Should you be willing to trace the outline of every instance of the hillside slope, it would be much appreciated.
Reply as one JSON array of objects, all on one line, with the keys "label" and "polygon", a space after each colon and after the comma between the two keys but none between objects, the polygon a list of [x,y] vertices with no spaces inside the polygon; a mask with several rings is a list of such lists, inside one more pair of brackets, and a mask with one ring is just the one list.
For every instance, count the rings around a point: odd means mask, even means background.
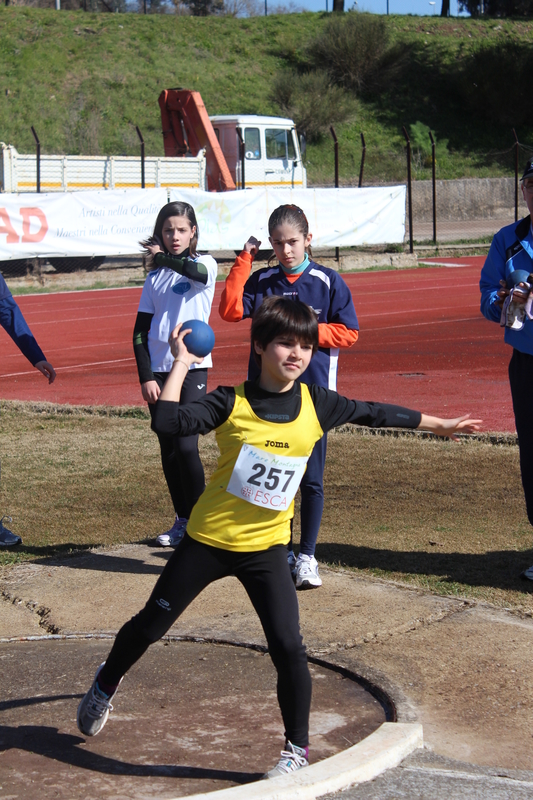
[{"label": "hillside slope", "polygon": [[[242,19],[220,17],[198,18],[168,15],[92,14],[1,6],[0,11],[0,140],[14,145],[21,153],[35,151],[30,126],[35,125],[45,153],[138,154],[137,124],[145,137],[147,155],[163,155],[158,96],[163,88],[182,86],[200,91],[209,113],[281,113],[271,95],[273,80],[280,70],[308,68],[308,44],[328,23],[328,15],[307,13]],[[360,131],[365,133],[367,147],[366,182],[405,179],[405,142],[400,127],[420,123],[414,142],[414,177],[429,177],[428,146],[424,125],[432,127],[439,143],[438,178],[511,174],[512,164],[513,124],[522,142],[533,141],[530,118],[513,117],[515,104],[505,116],[468,99],[475,82],[469,79],[470,57],[481,48],[513,42],[528,69],[532,43],[531,23],[520,21],[487,21],[393,16],[387,19],[393,41],[401,45],[403,54],[393,82],[373,97],[356,98],[353,119],[336,127],[340,145],[341,180],[344,184],[357,182],[361,150]],[[330,136],[308,146],[307,163],[310,182],[331,183],[333,178],[333,148]],[[511,55],[500,71],[504,88],[507,73],[513,75]]]}]

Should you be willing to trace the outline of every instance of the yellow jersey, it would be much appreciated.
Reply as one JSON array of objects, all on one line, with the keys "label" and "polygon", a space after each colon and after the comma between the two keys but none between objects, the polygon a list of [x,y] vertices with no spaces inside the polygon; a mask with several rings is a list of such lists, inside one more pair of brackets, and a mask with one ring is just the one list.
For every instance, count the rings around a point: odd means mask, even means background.
[{"label": "yellow jersey", "polygon": [[[313,449],[314,445],[323,435],[307,385],[301,383],[301,406],[299,416],[292,422],[279,423],[263,420],[255,414],[246,398],[243,384],[235,388],[235,403],[229,418],[215,431],[220,454],[217,468],[204,492],[193,509],[186,532],[194,539],[205,544],[230,551],[249,552],[264,550],[276,544],[287,544],[290,539],[290,521],[294,514],[294,495],[298,484],[290,486],[293,472],[297,475],[296,465],[306,461]],[[240,473],[237,466],[243,464]]]}]

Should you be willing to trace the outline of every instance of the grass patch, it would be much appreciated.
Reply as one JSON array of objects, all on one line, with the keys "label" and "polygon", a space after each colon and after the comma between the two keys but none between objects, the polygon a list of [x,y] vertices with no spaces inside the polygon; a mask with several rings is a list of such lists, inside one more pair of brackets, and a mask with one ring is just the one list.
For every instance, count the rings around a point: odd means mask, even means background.
[{"label": "grass patch", "polygon": [[[453,443],[411,435],[398,437],[369,435],[354,429],[330,435],[326,471],[326,505],[317,551],[319,560],[369,575],[406,583],[440,594],[464,596],[533,614],[533,599],[518,574],[533,562],[531,527],[527,521],[522,494],[517,449],[511,436],[483,436]],[[0,401],[0,451],[2,459],[0,509],[13,516],[12,529],[23,537],[22,547],[0,552],[0,565],[77,552],[93,547],[150,540],[168,526],[174,515],[161,470],[157,440],[151,431],[147,412],[142,408],[115,408],[54,406],[50,404]],[[213,433],[201,440],[201,454],[208,476],[213,472],[218,454]],[[294,527],[298,537],[299,518],[297,514]]]}]

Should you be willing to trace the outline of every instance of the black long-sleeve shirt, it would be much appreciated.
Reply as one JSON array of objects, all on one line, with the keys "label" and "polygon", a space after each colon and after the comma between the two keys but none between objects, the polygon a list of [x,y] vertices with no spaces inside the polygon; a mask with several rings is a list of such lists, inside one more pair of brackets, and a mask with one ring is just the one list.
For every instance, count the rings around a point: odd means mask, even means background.
[{"label": "black long-sleeve shirt", "polygon": [[[421,420],[421,412],[390,404],[352,400],[324,387],[309,385],[309,390],[321,428],[325,432],[341,425],[349,423],[375,428],[386,427],[417,428]],[[182,407],[178,402],[161,400],[157,402],[152,423],[153,429],[160,434],[183,436],[208,433],[223,424],[230,415],[235,403],[235,388],[220,386],[200,400]],[[261,389],[257,383],[246,381],[245,386],[245,395],[254,413],[261,419],[278,424],[293,422],[301,411],[301,388],[297,381],[288,392],[272,393]]]}]

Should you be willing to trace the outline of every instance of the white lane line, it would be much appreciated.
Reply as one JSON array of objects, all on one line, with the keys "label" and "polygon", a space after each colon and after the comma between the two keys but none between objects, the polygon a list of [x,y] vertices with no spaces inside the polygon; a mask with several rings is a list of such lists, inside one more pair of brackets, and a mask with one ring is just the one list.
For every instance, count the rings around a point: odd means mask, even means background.
[{"label": "white lane line", "polygon": [[475,316],[477,317],[461,318],[449,318],[445,319],[399,325],[388,326],[372,328],[364,328],[360,333],[362,332],[366,334],[373,333],[379,333],[386,330],[392,330],[405,329],[430,326],[434,325],[453,324],[477,321],[483,322],[484,318]]},{"label": "white lane line", "polygon": [[[127,358],[106,361],[92,362],[83,364],[79,364],[61,367],[56,367],[56,373],[69,371],[77,369],[83,369],[88,367],[115,364],[135,361],[134,357]],[[5,374],[0,374],[0,378],[14,377],[23,375],[34,374],[34,369],[25,371]]]}]

